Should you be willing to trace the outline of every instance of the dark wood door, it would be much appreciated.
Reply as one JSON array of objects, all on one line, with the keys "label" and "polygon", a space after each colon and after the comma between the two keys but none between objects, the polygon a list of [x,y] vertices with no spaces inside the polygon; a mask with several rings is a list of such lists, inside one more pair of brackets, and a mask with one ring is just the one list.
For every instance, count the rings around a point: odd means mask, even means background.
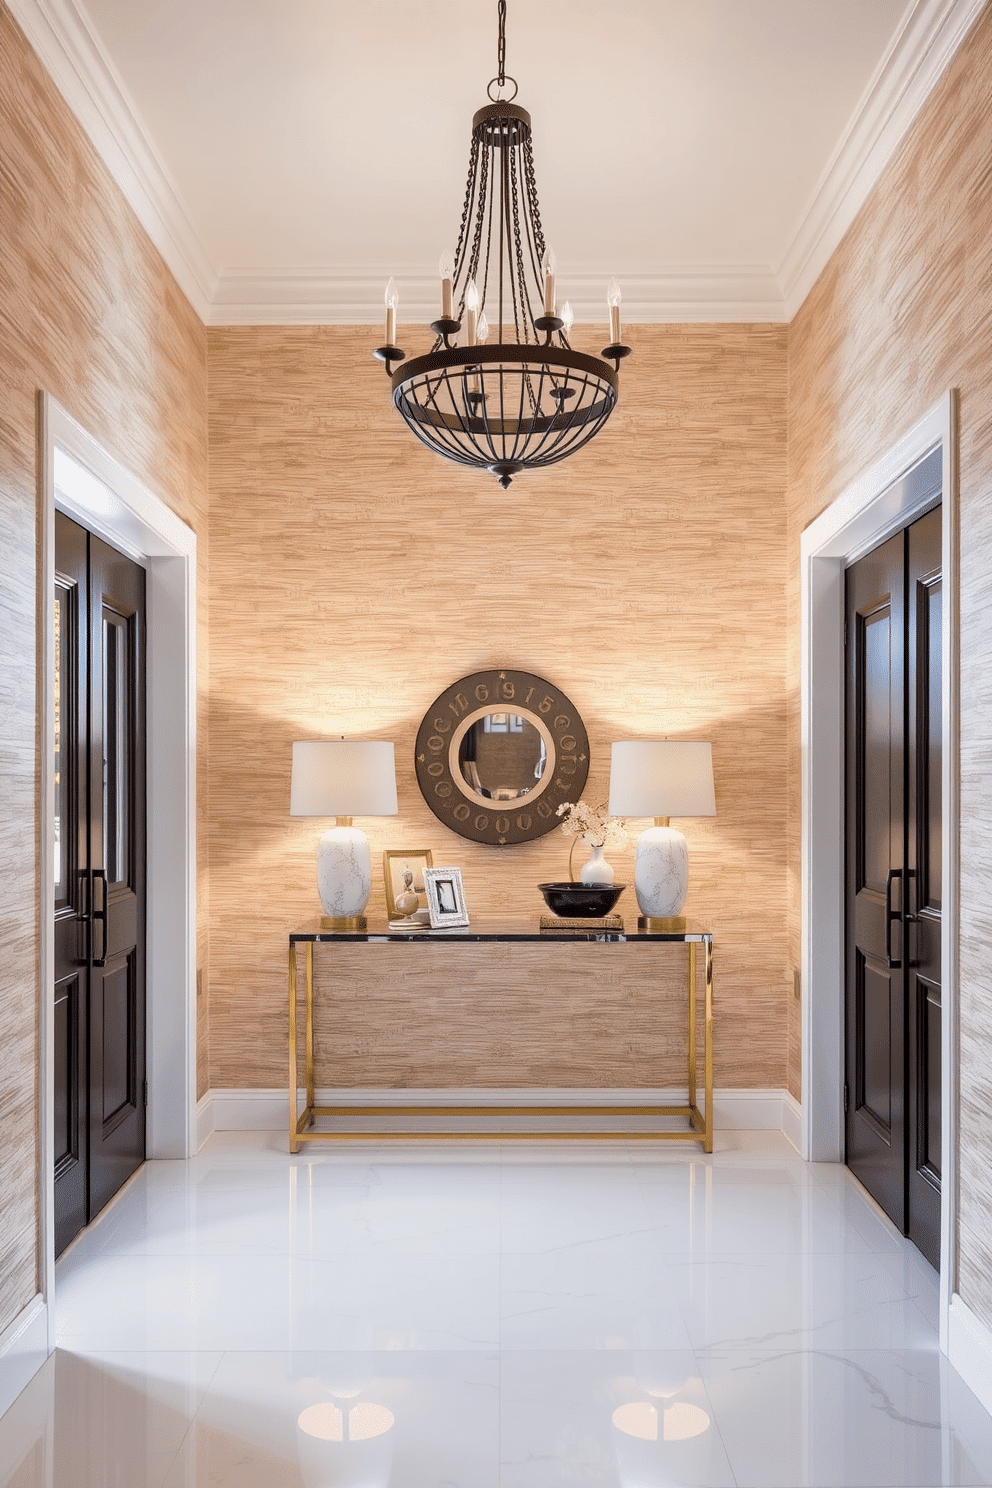
[{"label": "dark wood door", "polygon": [[56,1248],[59,1253],[82,1225],[92,1219],[145,1157],[145,847],[144,570],[63,516],[56,514],[56,983],[55,988]]},{"label": "dark wood door", "polygon": [[904,678],[905,672],[904,539],[901,533],[851,567],[847,577],[847,957],[849,1072],[848,1077],[847,1163],[887,1213],[902,1227],[904,1202],[905,1046],[900,910],[904,863]]},{"label": "dark wood door", "polygon": [[941,977],[942,921],[942,648],[941,515],[937,508],[908,530],[907,629],[910,645],[908,676],[906,977],[907,981],[907,1233],[932,1264],[939,1268],[940,1238],[942,1018]]},{"label": "dark wood door", "polygon": [[[938,507],[852,566],[847,575],[846,1034],[846,1139],[848,1164],[887,1213],[935,1265],[939,1265],[940,1216],[941,996],[941,515]],[[915,476],[939,484],[940,466],[932,458]]]},{"label": "dark wood door", "polygon": [[54,819],[55,864],[54,985],[54,1083],[55,1251],[60,1253],[87,1220],[87,1059],[89,964],[89,863],[87,729],[88,664],[88,541],[84,530],[56,513],[55,644],[55,796]]}]

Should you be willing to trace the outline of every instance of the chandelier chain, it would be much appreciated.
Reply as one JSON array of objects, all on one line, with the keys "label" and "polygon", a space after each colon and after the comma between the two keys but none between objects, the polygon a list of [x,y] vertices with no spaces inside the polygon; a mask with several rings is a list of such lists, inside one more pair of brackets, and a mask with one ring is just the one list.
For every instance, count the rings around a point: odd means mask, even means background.
[{"label": "chandelier chain", "polygon": [[500,87],[504,86],[506,78],[505,67],[505,37],[506,15],[506,0],[498,0],[498,65],[497,79]]},{"label": "chandelier chain", "polygon": [[535,246],[539,265],[543,260],[546,247],[541,221],[537,193],[535,171],[531,139],[527,138],[522,143],[524,170],[530,214],[533,225]]}]

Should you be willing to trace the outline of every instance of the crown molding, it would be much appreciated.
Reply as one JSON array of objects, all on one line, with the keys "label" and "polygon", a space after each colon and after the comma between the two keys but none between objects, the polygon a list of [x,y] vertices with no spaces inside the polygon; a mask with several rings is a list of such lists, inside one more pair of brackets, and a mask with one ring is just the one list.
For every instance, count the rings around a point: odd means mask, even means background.
[{"label": "crown molding", "polygon": [[819,181],[776,271],[787,317],[791,321],[834,252],[982,9],[987,0],[917,0],[872,78],[848,126]]},{"label": "crown molding", "polygon": [[[384,317],[384,287],[391,274],[397,286],[400,324],[428,324],[439,314],[438,281],[411,270],[352,266],[326,270],[319,269],[231,270],[221,276],[206,322],[213,326],[261,324],[378,324]],[[623,271],[623,318],[630,323],[785,321],[785,308],[775,275],[769,266],[732,265],[707,267],[673,266],[658,272]],[[600,271],[584,269],[575,273],[559,273],[559,303],[568,298],[577,323],[609,325],[604,293],[608,277]]]},{"label": "crown molding", "polygon": [[83,10],[72,0],[5,0],[8,7],[32,47],[198,315],[205,321],[217,286],[218,276],[200,241],[169,172],[113,64]]},{"label": "crown molding", "polygon": [[[7,5],[201,319],[208,325],[281,324],[376,324],[382,315],[382,288],[390,272],[359,267],[217,270],[204,250],[170,173],[78,0],[6,0]],[[631,323],[714,322],[784,322],[793,318],[987,0],[916,0],[872,79],[806,207],[779,265],[669,266],[653,273],[623,270],[625,320]],[[429,322],[436,312],[436,283],[415,273],[395,271],[403,320]],[[571,299],[577,323],[604,322],[601,272],[573,275]]]}]

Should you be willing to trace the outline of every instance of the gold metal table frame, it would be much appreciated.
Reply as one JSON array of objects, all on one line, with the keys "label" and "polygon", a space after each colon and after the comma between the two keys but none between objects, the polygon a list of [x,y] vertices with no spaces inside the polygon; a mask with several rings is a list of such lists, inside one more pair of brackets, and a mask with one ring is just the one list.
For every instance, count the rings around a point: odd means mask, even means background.
[{"label": "gold metal table frame", "polygon": [[[713,932],[694,927],[672,931],[574,930],[542,934],[539,930],[480,930],[470,927],[464,931],[410,932],[382,930],[336,932],[316,930],[292,932],[289,939],[289,1150],[296,1154],[303,1143],[392,1140],[523,1140],[698,1141],[707,1154],[713,1151]],[[371,944],[449,941],[459,944],[494,942],[559,942],[563,940],[684,945],[687,953],[688,1054],[687,1063],[687,1103],[670,1105],[558,1105],[544,1101],[514,1106],[490,1104],[452,1105],[406,1104],[398,1105],[316,1105],[314,1049],[314,944],[365,942]],[[495,1129],[439,1132],[381,1130],[360,1132],[313,1129],[317,1117],[412,1116],[646,1116],[685,1117],[689,1128],[627,1131],[579,1130],[556,1131]],[[298,946],[304,946],[305,992],[304,1019],[305,1045],[305,1106],[301,1113],[298,1107]],[[698,1105],[698,1028],[697,949],[702,946],[704,954],[703,1081],[704,1107]]]}]

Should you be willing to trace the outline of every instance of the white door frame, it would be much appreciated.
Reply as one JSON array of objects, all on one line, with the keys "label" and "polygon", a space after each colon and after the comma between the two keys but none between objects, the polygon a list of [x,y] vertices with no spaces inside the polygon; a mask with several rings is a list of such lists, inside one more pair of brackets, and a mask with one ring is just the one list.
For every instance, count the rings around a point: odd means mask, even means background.
[{"label": "white door frame", "polygon": [[802,1153],[808,1160],[844,1162],[844,573],[847,566],[900,529],[934,501],[908,497],[898,480],[935,448],[942,450],[942,586],[945,602],[942,647],[942,720],[944,743],[942,762],[942,1029],[941,1347],[946,1351],[948,1310],[956,1279],[953,1274],[956,1181],[959,917],[958,913],[959,813],[957,393],[952,389],[908,433],[804,530],[801,540],[801,720],[802,788],[801,907],[802,923]]},{"label": "white door frame", "polygon": [[[40,812],[40,1039],[42,1295],[48,1305],[54,1287],[54,1044],[50,992],[54,970],[53,899],[54,847],[53,832],[54,756],[47,742],[53,738],[54,653],[54,535],[56,507],[146,567],[147,623],[147,926],[146,967],[148,1104],[146,1154],[154,1158],[186,1158],[196,1151],[196,534],[91,437],[52,397],[40,394],[41,431],[40,622],[44,663],[40,689],[41,789]],[[49,1305],[49,1351],[54,1345]]]}]

